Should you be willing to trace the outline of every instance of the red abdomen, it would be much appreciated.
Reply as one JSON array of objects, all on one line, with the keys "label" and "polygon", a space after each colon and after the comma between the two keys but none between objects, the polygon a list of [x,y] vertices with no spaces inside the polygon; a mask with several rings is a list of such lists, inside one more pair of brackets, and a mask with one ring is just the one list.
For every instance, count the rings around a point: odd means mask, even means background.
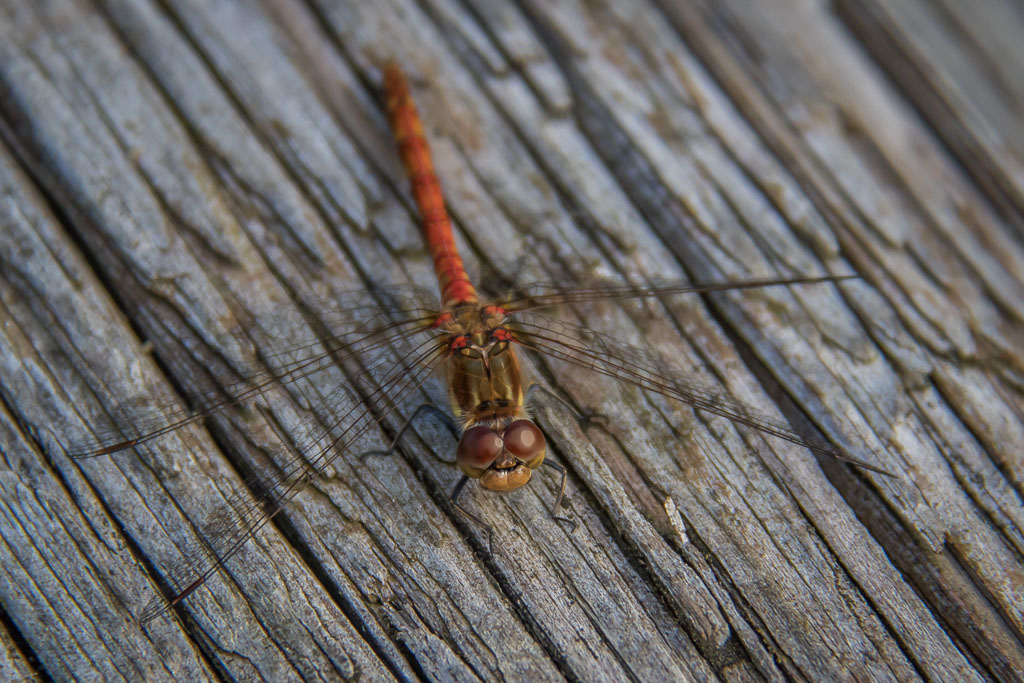
[{"label": "red abdomen", "polygon": [[396,65],[390,64],[384,68],[384,83],[387,113],[400,156],[410,178],[412,194],[419,210],[424,237],[432,256],[444,306],[477,302],[477,294],[466,273],[455,244],[451,225],[418,113],[412,100],[407,81]]}]

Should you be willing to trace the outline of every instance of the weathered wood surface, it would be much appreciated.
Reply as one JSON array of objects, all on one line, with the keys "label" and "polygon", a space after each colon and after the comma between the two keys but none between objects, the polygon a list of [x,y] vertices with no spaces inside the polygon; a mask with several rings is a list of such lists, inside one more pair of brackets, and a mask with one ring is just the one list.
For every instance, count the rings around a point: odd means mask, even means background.
[{"label": "weathered wood surface", "polygon": [[[58,679],[497,679],[1016,679],[1024,668],[1022,337],[1024,294],[1021,52],[1024,17],[1013,3],[900,2],[526,2],[211,0],[10,0],[0,8],[2,251],[0,255],[3,490],[0,522],[5,679],[38,673]],[[322,301],[371,285],[433,283],[375,88],[385,58],[397,58],[412,79],[466,259],[475,272],[522,280],[544,277],[721,280],[780,275],[858,272],[860,282],[571,310],[566,315],[647,345],[766,412],[781,405],[796,423],[897,474],[893,479],[818,460],[803,449],[554,364],[535,369],[581,406],[610,415],[610,425],[581,427],[557,404],[537,411],[556,453],[570,470],[568,511],[581,524],[572,532],[546,514],[558,482],[546,475],[507,497],[471,490],[466,503],[495,529],[495,546],[444,501],[457,477],[446,431],[425,420],[393,458],[341,458],[174,616],[140,626],[135,619],[170,568],[251,468],[281,455],[276,435],[255,412],[234,418],[244,429],[189,427],[133,454],[71,461],[62,450],[132,406],[141,418],[171,392],[200,389],[203,363],[250,368],[279,344],[296,344],[331,317]],[[336,371],[264,402],[290,439],[301,440],[320,396],[345,379]],[[395,414],[365,441],[385,444],[402,422]],[[436,382],[424,396],[444,401]]]}]

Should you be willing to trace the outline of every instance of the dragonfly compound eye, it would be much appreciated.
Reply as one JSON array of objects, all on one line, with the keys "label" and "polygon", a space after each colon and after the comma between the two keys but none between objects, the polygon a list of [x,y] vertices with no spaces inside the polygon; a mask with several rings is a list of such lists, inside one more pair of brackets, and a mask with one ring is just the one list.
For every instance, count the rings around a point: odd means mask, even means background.
[{"label": "dragonfly compound eye", "polygon": [[478,477],[501,455],[503,448],[502,437],[492,429],[482,426],[475,426],[464,432],[457,447],[456,458],[457,463],[464,473],[472,477]]},{"label": "dragonfly compound eye", "polygon": [[516,420],[507,426],[503,434],[504,447],[513,455],[524,462],[532,469],[540,465],[546,453],[546,440],[540,429],[531,420]]}]

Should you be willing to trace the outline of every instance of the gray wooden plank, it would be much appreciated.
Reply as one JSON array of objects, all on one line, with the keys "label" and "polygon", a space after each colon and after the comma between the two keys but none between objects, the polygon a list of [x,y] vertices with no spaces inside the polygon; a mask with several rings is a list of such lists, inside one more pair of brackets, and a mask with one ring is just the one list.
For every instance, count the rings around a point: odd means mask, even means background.
[{"label": "gray wooden plank", "polygon": [[937,2],[870,3],[837,3],[838,9],[845,22],[877,59],[886,73],[898,83],[909,100],[955,154],[993,204],[1019,232],[1022,227],[1024,160],[1019,121],[1024,110],[1024,85],[1020,78],[1019,36],[1024,27],[1024,16],[1018,3],[996,0],[969,3],[941,0]]},{"label": "gray wooden plank", "polygon": [[[34,424],[58,431],[62,413],[74,413],[74,405],[65,397],[62,370],[48,365],[40,350],[48,341],[31,319],[31,308],[38,308],[43,319],[69,304],[93,315],[88,319],[100,329],[104,327],[104,311],[95,309],[95,291],[64,293],[45,284],[71,280],[75,284],[91,279],[87,266],[73,258],[54,227],[55,221],[41,198],[5,150],[0,168],[4,210],[2,222],[4,243],[18,247],[3,250],[3,384],[6,397],[17,397],[17,418],[5,409],[0,416],[4,459],[3,609],[47,675],[55,678],[162,679],[184,676],[198,680],[215,677],[201,651],[182,633],[165,622],[143,630],[129,617],[132,605],[149,585],[144,570],[136,560],[117,523],[80,469],[69,462],[54,442],[54,432],[26,434],[14,420],[34,415]],[[42,299],[32,286],[44,286]],[[35,258],[42,251],[48,258]]]},{"label": "gray wooden plank", "polygon": [[[288,457],[262,417],[243,413],[116,458],[68,462],[42,425],[59,424],[69,440],[129,405],[142,422],[173,392],[161,373],[186,392],[203,390],[202,363],[218,378],[266,363],[272,351],[330,329],[354,287],[415,282],[434,287],[375,91],[383,58],[397,58],[410,75],[471,270],[528,281],[553,273],[643,281],[859,271],[867,282],[574,309],[563,314],[655,350],[697,376],[774,415],[779,404],[854,453],[897,472],[893,479],[818,461],[801,449],[549,361],[532,368],[582,406],[613,416],[608,428],[582,427],[560,406],[539,401],[538,414],[558,458],[572,470],[568,510],[581,524],[573,533],[546,515],[557,481],[544,477],[510,497],[470,491],[465,503],[495,529],[495,546],[443,502],[455,479],[448,435],[426,422],[393,458],[341,458],[228,566],[225,577],[188,599],[179,616],[141,629],[130,620],[144,601],[116,603],[118,627],[160,641],[132,657],[97,646],[98,658],[177,674],[178,657],[234,677],[631,678],[789,677],[962,678],[1012,673],[1020,665],[1018,453],[1011,447],[1022,422],[1016,385],[1022,272],[1013,235],[849,42],[837,36],[835,18],[783,2],[751,13],[724,4],[697,16],[682,6],[466,3],[172,2],[52,0],[33,8],[5,8],[1,71],[5,135],[66,220],[4,221],[8,241],[27,246],[3,262],[5,300],[26,353],[5,357],[3,395],[61,478],[77,487],[69,518],[106,521],[120,545],[131,544],[159,581],[249,469]],[[299,442],[332,419],[322,404],[347,376],[338,368],[261,399],[287,437]],[[66,561],[90,610],[107,609],[85,566]],[[116,547],[102,561],[130,572],[139,595],[148,580]],[[15,621],[30,648],[55,652],[51,637]],[[384,444],[402,421],[390,415],[361,447]],[[42,666],[58,678],[81,671],[55,653]],[[160,359],[159,368],[116,312],[111,295]],[[70,235],[85,248],[102,288],[68,244]],[[31,599],[4,596],[4,604],[32,613]],[[756,46],[765,61],[753,64],[736,45]],[[443,389],[435,382],[421,396],[443,403]],[[12,205],[34,196],[21,180]]]},{"label": "gray wooden plank", "polygon": [[[765,140],[789,164],[831,225],[855,264],[893,305],[895,316],[870,299],[850,300],[899,375],[913,412],[885,412],[893,422],[891,450],[921,440],[904,472],[924,475],[917,485],[937,515],[921,517],[910,528],[919,547],[890,546],[891,557],[907,553],[925,558],[928,569],[917,580],[938,604],[967,603],[965,611],[948,610],[953,630],[967,635],[969,649],[1002,676],[1020,668],[1020,586],[1010,569],[1019,563],[1019,454],[1010,435],[1020,428],[1017,337],[1019,332],[1021,253],[1010,226],[1000,219],[903,102],[875,78],[876,71],[833,16],[798,3],[766,3],[755,8],[719,4],[705,6],[706,19],[733,32],[766,57],[756,62],[740,51],[726,53],[718,42],[688,29],[686,12],[676,12],[675,21]],[[930,583],[932,569],[951,580],[947,587]],[[957,578],[964,571],[977,583],[970,589]],[[953,557],[941,552],[934,540],[948,545]]]},{"label": "gray wooden plank", "polygon": [[4,680],[17,681],[41,680],[41,677],[19,648],[14,639],[12,632],[5,628],[0,634],[0,640],[3,648],[0,654],[0,675]]}]

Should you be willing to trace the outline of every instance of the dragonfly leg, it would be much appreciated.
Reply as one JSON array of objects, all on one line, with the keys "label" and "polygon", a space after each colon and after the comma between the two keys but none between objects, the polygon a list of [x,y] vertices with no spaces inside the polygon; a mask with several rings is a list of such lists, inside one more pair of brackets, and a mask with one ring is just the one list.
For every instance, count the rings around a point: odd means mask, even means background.
[{"label": "dragonfly leg", "polygon": [[484,522],[461,505],[458,500],[465,486],[469,479],[468,475],[463,475],[450,496],[449,499],[453,507],[473,522],[485,530],[488,535],[488,549],[493,555],[493,528]]},{"label": "dragonfly leg", "polygon": [[542,392],[552,398],[572,413],[581,424],[599,423],[607,424],[607,416],[600,413],[579,410],[553,390],[539,383],[535,382],[528,387],[526,393],[526,399],[528,403],[533,399],[533,395],[538,392]]},{"label": "dragonfly leg", "polygon": [[446,413],[432,404],[428,403],[422,403],[404,423],[387,449],[381,450],[368,451],[358,455],[359,460],[364,460],[369,457],[386,456],[393,454],[396,449],[398,443],[415,420],[423,413],[431,413],[436,417],[448,428],[454,439],[458,440],[460,435],[457,427],[452,418]]},{"label": "dragonfly leg", "polygon": [[578,521],[569,517],[559,514],[559,509],[564,497],[567,477],[567,472],[564,466],[547,459],[545,459],[543,464],[552,468],[559,472],[561,476],[560,487],[559,492],[551,509],[551,515],[553,519],[562,522],[566,522],[572,525],[570,531],[571,532],[575,531],[578,526]]}]

